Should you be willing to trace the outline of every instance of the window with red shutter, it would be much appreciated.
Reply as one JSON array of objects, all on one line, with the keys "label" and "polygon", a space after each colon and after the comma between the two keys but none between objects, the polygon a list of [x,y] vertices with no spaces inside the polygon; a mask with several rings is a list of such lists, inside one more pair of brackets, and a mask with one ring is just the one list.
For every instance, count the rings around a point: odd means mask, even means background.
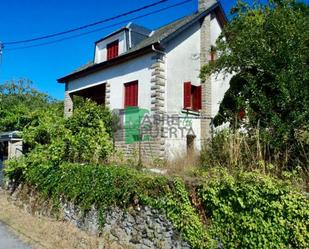
[{"label": "window with red shutter", "polygon": [[190,109],[191,107],[191,82],[185,82],[184,85],[184,109]]},{"label": "window with red shutter", "polygon": [[217,55],[216,51],[211,51],[210,56],[210,61],[213,62],[217,59]]},{"label": "window with red shutter", "polygon": [[134,81],[134,82],[125,83],[124,86],[124,107],[137,106],[138,106],[138,81]]},{"label": "window with red shutter", "polygon": [[117,40],[108,44],[107,45],[107,60],[109,60],[118,56],[119,45],[119,41]]},{"label": "window with red shutter", "polygon": [[191,85],[191,82],[185,82],[184,85],[184,109],[190,109],[196,111],[200,110],[202,105],[201,102],[201,86],[197,86]]},{"label": "window with red shutter", "polygon": [[196,110],[201,110],[202,108],[201,97],[201,93],[202,91],[201,86],[195,86],[195,91],[193,96],[194,100],[193,109]]}]

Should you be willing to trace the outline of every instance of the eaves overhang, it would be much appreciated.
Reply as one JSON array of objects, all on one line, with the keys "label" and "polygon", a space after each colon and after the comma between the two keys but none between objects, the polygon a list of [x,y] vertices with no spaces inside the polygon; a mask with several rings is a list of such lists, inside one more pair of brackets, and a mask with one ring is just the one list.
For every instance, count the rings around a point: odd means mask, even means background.
[{"label": "eaves overhang", "polygon": [[68,75],[58,79],[58,83],[66,83],[73,80],[90,74],[101,70],[107,68],[111,67],[115,65],[123,63],[140,56],[149,53],[153,51],[151,46],[156,44],[151,44],[151,45],[129,53],[124,53],[124,54],[109,60],[100,63],[94,64],[84,69]]}]

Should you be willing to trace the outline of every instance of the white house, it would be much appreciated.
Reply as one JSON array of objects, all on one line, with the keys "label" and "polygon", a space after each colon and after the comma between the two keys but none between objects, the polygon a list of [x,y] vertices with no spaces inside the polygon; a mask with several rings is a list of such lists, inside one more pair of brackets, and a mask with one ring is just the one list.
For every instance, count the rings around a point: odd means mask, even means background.
[{"label": "white house", "polygon": [[227,21],[220,3],[215,0],[199,0],[199,10],[195,13],[182,18],[153,31],[131,23],[95,43],[95,53],[93,62],[58,80],[59,83],[65,83],[65,115],[69,116],[73,110],[73,100],[74,96],[86,97],[106,106],[115,111],[127,114],[121,119],[124,123],[129,119],[126,111],[128,106],[141,108],[151,122],[157,124],[150,129],[151,135],[146,136],[144,130],[138,134],[143,134],[143,141],[137,143],[127,140],[127,134],[131,133],[127,126],[118,132],[116,140],[116,146],[128,154],[138,147],[144,158],[164,158],[171,159],[193,150],[200,150],[205,140],[211,136],[211,120],[219,110],[219,104],[229,86],[230,77],[216,76],[210,76],[205,82],[201,82],[199,75],[202,66],[215,59],[215,55],[211,49]]}]

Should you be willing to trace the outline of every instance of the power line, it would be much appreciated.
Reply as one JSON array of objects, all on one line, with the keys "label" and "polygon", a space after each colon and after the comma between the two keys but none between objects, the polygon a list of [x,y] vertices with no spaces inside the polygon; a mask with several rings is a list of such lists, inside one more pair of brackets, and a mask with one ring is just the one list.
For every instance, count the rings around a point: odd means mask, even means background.
[{"label": "power line", "polygon": [[69,33],[75,32],[76,31],[85,29],[90,27],[95,26],[99,24],[117,19],[134,13],[139,12],[146,9],[159,5],[170,0],[160,0],[160,1],[132,10],[118,15],[101,20],[93,23],[82,26],[72,29],[56,33],[43,36],[34,38],[17,41],[7,42],[3,42],[3,46],[10,45],[24,43],[26,43],[36,41],[50,38],[62,35]]},{"label": "power line", "polygon": [[67,40],[83,36],[100,31],[126,23],[145,17],[173,8],[193,1],[194,0],[186,0],[181,2],[165,7],[158,10],[152,11],[150,12],[133,18],[127,19],[123,21],[109,25],[103,27],[79,34],[74,35],[47,42],[42,43],[33,45],[19,47],[13,48],[6,48],[3,50],[8,51],[20,50],[24,49],[36,47],[48,45]]}]

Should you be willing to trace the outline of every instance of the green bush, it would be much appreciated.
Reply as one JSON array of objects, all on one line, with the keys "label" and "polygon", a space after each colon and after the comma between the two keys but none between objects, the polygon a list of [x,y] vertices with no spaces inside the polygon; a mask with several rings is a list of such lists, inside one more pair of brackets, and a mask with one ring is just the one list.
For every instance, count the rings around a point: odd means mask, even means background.
[{"label": "green bush", "polygon": [[6,170],[8,177],[16,177],[23,171],[23,178],[19,178],[25,183],[36,188],[45,198],[52,199],[57,203],[61,197],[80,206],[85,213],[94,205],[102,216],[100,220],[100,226],[104,225],[103,213],[106,209],[115,206],[127,208],[133,205],[146,205],[157,209],[165,213],[176,229],[181,233],[183,237],[192,247],[197,249],[206,248],[211,248],[213,244],[204,225],[201,221],[196,210],[191,204],[188,192],[183,181],[179,179],[173,181],[163,176],[156,176],[141,172],[132,168],[121,166],[111,166],[89,165],[71,164],[67,163],[59,165],[53,165],[49,162],[33,165],[30,167],[24,167],[22,162],[11,161]]},{"label": "green bush", "polygon": [[26,182],[34,186],[48,198],[52,196],[56,197],[63,196],[68,201],[74,202],[75,204],[80,205],[83,210],[88,210],[93,205],[104,208],[116,205],[123,207],[127,207],[135,201],[136,202],[143,194],[154,197],[165,193],[169,189],[166,178],[160,177],[153,177],[149,175],[143,174],[133,169],[126,167],[91,165],[70,164],[66,163],[57,167],[50,165],[33,167],[28,169],[25,176]]},{"label": "green bush", "polygon": [[79,103],[77,108],[74,109],[73,116],[67,119],[65,126],[72,131],[72,135],[78,133],[81,127],[92,129],[94,130],[103,123],[105,127],[106,131],[111,138],[114,126],[115,118],[112,114],[108,109],[97,104],[88,99],[84,99],[83,101]]},{"label": "green bush", "polygon": [[215,248],[217,243],[210,237],[206,227],[201,220],[201,218],[198,214],[196,208],[193,206],[189,197],[189,194],[183,181],[179,179],[174,179],[173,186],[172,190],[165,195],[159,198],[152,199],[147,198],[145,203],[149,204],[154,207],[165,210],[168,218],[172,221],[174,228],[181,232],[184,239],[194,248],[198,249]]},{"label": "green bush", "polygon": [[56,164],[64,162],[93,163],[98,163],[104,161],[112,150],[111,129],[112,116],[108,110],[90,101],[85,101],[81,107],[76,109],[72,117],[66,119],[53,114],[52,112],[47,112],[38,119],[31,123],[23,132],[23,137],[25,142],[31,150],[27,157],[31,158],[29,164],[40,159],[44,164],[44,161],[51,161]]},{"label": "green bush", "polygon": [[202,199],[204,207],[212,223],[211,227],[209,231],[212,236],[218,238],[223,244],[225,248],[309,248],[309,234],[308,230],[309,222],[309,203],[308,199],[298,192],[292,189],[289,183],[272,178],[255,172],[249,173],[238,173],[234,175],[228,174],[226,170],[214,171],[200,189],[199,193]]}]

